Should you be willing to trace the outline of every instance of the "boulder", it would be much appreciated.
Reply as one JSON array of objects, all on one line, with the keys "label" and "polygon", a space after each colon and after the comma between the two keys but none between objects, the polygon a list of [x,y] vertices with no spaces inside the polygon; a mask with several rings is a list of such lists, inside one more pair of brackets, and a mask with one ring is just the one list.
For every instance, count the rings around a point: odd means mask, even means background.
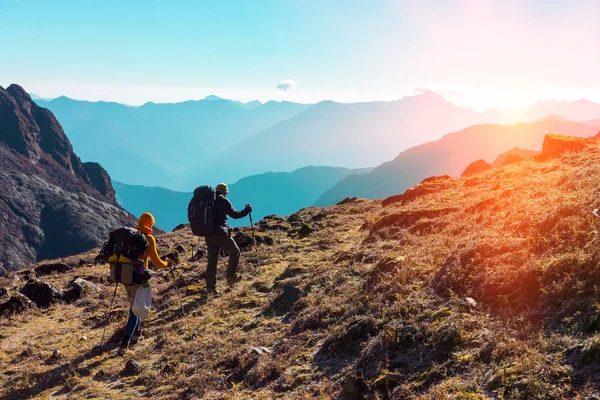
[{"label": "boulder", "polygon": [[124,372],[129,375],[136,375],[142,372],[142,368],[140,364],[137,361],[133,360],[128,360],[126,363],[125,367]]},{"label": "boulder", "polygon": [[36,307],[34,303],[27,297],[20,293],[14,293],[11,297],[7,302],[0,304],[0,315],[8,315],[17,314],[21,313],[25,311]]},{"label": "boulder", "polygon": [[54,286],[49,283],[40,281],[35,279],[30,279],[24,287],[19,292],[32,300],[37,306],[42,308],[47,307],[59,301],[63,300],[63,293]]},{"label": "boulder", "polygon": [[287,221],[288,222],[292,224],[297,223],[303,223],[304,221],[302,217],[299,214],[295,213],[288,216]]},{"label": "boulder", "polygon": [[95,284],[82,278],[76,277],[71,283],[69,288],[63,293],[63,298],[66,303],[72,303],[72,302],[88,295],[93,292],[98,292],[102,290]]},{"label": "boulder", "polygon": [[177,225],[173,230],[173,232],[181,230],[188,228],[189,228],[190,224],[188,223],[184,223]]},{"label": "boulder", "polygon": [[[239,231],[233,238],[236,243],[241,250],[247,250],[251,248],[254,244],[254,239],[251,234],[249,234]],[[271,245],[274,243],[272,238],[262,233],[258,233],[260,234],[255,234],[257,244]]]},{"label": "boulder", "polygon": [[492,169],[492,165],[481,159],[472,163],[465,169],[461,175],[461,177],[472,176],[470,175],[478,174],[485,171]]},{"label": "boulder", "polygon": [[179,244],[175,247],[175,251],[176,251],[181,254],[181,253],[185,253],[186,252],[186,248],[181,244]]},{"label": "boulder", "polygon": [[282,218],[276,215],[268,215],[258,222],[258,227],[260,231],[279,230],[283,231],[287,231],[291,228],[288,222]]},{"label": "boulder", "polygon": [[336,204],[337,206],[342,205],[352,203],[354,202],[359,198],[355,197],[346,197],[341,201]]},{"label": "boulder", "polygon": [[298,236],[301,238],[307,237],[308,236],[314,232],[315,230],[312,225],[303,223],[299,230],[298,231]]},{"label": "boulder", "polygon": [[67,264],[63,263],[52,263],[50,264],[44,264],[35,268],[34,267],[34,271],[36,276],[40,276],[49,275],[55,273],[62,273],[72,271],[74,268]]},{"label": "boulder", "polygon": [[207,253],[207,251],[205,247],[196,247],[197,249],[193,255],[193,256],[188,259],[189,262],[193,262],[198,261],[204,257]]},{"label": "boulder", "polygon": [[581,152],[592,143],[591,139],[551,134],[545,136],[542,148],[542,157],[556,157],[561,155],[561,154],[573,152]]}]

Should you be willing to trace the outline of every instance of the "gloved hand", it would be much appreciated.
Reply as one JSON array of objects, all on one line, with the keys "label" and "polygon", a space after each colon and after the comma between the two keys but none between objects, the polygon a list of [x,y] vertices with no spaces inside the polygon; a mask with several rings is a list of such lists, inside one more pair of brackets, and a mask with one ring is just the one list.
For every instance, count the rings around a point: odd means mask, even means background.
[{"label": "gloved hand", "polygon": [[252,210],[253,210],[251,205],[248,202],[245,207],[246,210],[250,212],[252,212]]}]

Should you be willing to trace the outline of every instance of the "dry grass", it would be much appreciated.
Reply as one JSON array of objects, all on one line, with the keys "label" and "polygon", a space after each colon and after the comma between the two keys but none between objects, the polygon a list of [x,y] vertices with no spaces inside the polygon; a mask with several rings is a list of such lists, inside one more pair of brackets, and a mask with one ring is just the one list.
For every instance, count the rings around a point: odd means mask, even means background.
[{"label": "dry grass", "polygon": [[[310,208],[299,212],[306,222],[315,214],[327,214],[310,222],[317,230],[306,238],[290,237],[283,231],[267,231],[276,244],[261,247],[258,259],[254,251],[243,253],[242,269],[247,278],[220,298],[206,299],[202,274],[205,262],[181,262],[179,283],[188,317],[179,315],[175,286],[166,271],[157,272],[153,279],[156,309],[144,326],[144,336],[126,357],[119,357],[114,350],[95,355],[90,350],[99,340],[113,288],[108,282],[101,283],[102,293],[68,304],[0,320],[0,382],[3,398],[50,397],[107,398],[223,399],[396,398],[433,399],[532,398],[592,398],[600,394],[600,342],[597,338],[600,322],[597,222],[589,211],[598,206],[600,151],[592,147],[585,152],[543,162],[525,161],[463,179],[436,181],[436,190],[399,205],[381,206],[380,202],[360,200],[322,210]],[[76,275],[98,277],[108,275],[105,266],[83,266],[68,274],[43,278],[62,288]],[[180,244],[189,249],[195,241],[188,230],[160,236],[163,254]],[[121,290],[108,334],[117,337],[127,315],[124,295]],[[280,301],[284,285],[292,285],[301,290],[301,299],[291,305]],[[123,371],[127,358],[135,358],[144,368],[139,376],[126,376]],[[19,287],[25,284],[10,277],[0,282],[0,286]],[[269,350],[259,354],[251,349],[262,345]],[[49,357],[56,348],[62,353],[59,359]],[[474,298],[478,305],[469,304],[465,297]],[[219,269],[222,286],[224,264]]]}]

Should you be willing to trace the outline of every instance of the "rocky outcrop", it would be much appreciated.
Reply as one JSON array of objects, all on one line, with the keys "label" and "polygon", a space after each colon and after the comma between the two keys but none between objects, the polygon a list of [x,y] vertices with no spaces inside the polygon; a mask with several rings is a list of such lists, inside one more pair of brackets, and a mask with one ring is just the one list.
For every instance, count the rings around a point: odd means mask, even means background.
[{"label": "rocky outcrop", "polygon": [[469,176],[483,172],[492,169],[492,168],[491,164],[490,164],[485,161],[480,159],[472,163],[465,169],[461,175],[461,177],[464,177]]},{"label": "rocky outcrop", "polygon": [[593,140],[584,138],[551,134],[545,136],[542,148],[542,156],[546,158],[560,156],[561,154],[573,152],[581,152],[591,144]]},{"label": "rocky outcrop", "polygon": [[83,167],[89,178],[91,185],[99,191],[103,195],[112,202],[116,202],[115,194],[115,190],[113,188],[111,179],[105,169],[100,166],[100,164],[92,162],[83,163]]},{"label": "rocky outcrop", "polygon": [[7,302],[0,304],[0,316],[9,316],[13,314],[18,314],[23,312],[29,309],[36,308],[35,304],[27,297],[20,293],[14,293],[11,297]]},{"label": "rocky outcrop", "polygon": [[115,202],[110,178],[99,165],[83,164],[77,156],[58,122],[51,112],[36,105],[22,88],[16,85],[12,85],[6,89],[0,88],[0,184],[3,189],[0,193],[0,268],[10,271],[21,269],[38,260],[62,257],[83,252],[102,244],[110,230],[118,226],[133,224],[133,218]]},{"label": "rocky outcrop", "polygon": [[31,300],[39,307],[44,308],[63,300],[63,292],[50,283],[39,281],[31,278],[27,283],[19,292]]}]

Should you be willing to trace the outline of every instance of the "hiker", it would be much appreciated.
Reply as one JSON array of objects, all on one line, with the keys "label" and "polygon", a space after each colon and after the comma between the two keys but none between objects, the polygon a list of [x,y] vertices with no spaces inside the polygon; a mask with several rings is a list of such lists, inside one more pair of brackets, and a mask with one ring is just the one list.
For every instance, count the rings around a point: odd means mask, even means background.
[{"label": "hiker", "polygon": [[[135,229],[129,228],[122,228],[112,232],[109,240],[103,247],[95,261],[111,262],[111,276],[118,282],[123,283],[130,307],[128,320],[125,326],[122,341],[119,348],[123,351],[127,350],[131,339],[139,326],[140,320],[134,313],[132,309],[136,294],[140,284],[146,284],[150,276],[148,269],[148,258],[152,261],[153,265],[159,268],[169,268],[176,262],[167,257],[165,262],[158,256],[156,241],[152,233],[155,220],[152,214],[146,212],[141,215]],[[123,240],[117,236],[120,232],[128,236]],[[131,271],[128,276],[126,267],[130,267]],[[129,259],[125,254],[129,255]]]},{"label": "hiker", "polygon": [[216,284],[217,262],[221,247],[229,253],[229,257],[227,273],[227,284],[232,285],[241,280],[241,276],[237,272],[240,255],[240,249],[231,237],[231,229],[228,225],[228,216],[237,219],[243,218],[251,212],[252,208],[250,204],[246,204],[245,208],[241,211],[237,211],[226,197],[228,193],[228,186],[224,183],[219,183],[216,188],[216,193],[214,215],[214,232],[206,234],[205,239],[207,247],[207,256],[208,260],[206,272],[206,277],[207,293],[217,296]]}]

